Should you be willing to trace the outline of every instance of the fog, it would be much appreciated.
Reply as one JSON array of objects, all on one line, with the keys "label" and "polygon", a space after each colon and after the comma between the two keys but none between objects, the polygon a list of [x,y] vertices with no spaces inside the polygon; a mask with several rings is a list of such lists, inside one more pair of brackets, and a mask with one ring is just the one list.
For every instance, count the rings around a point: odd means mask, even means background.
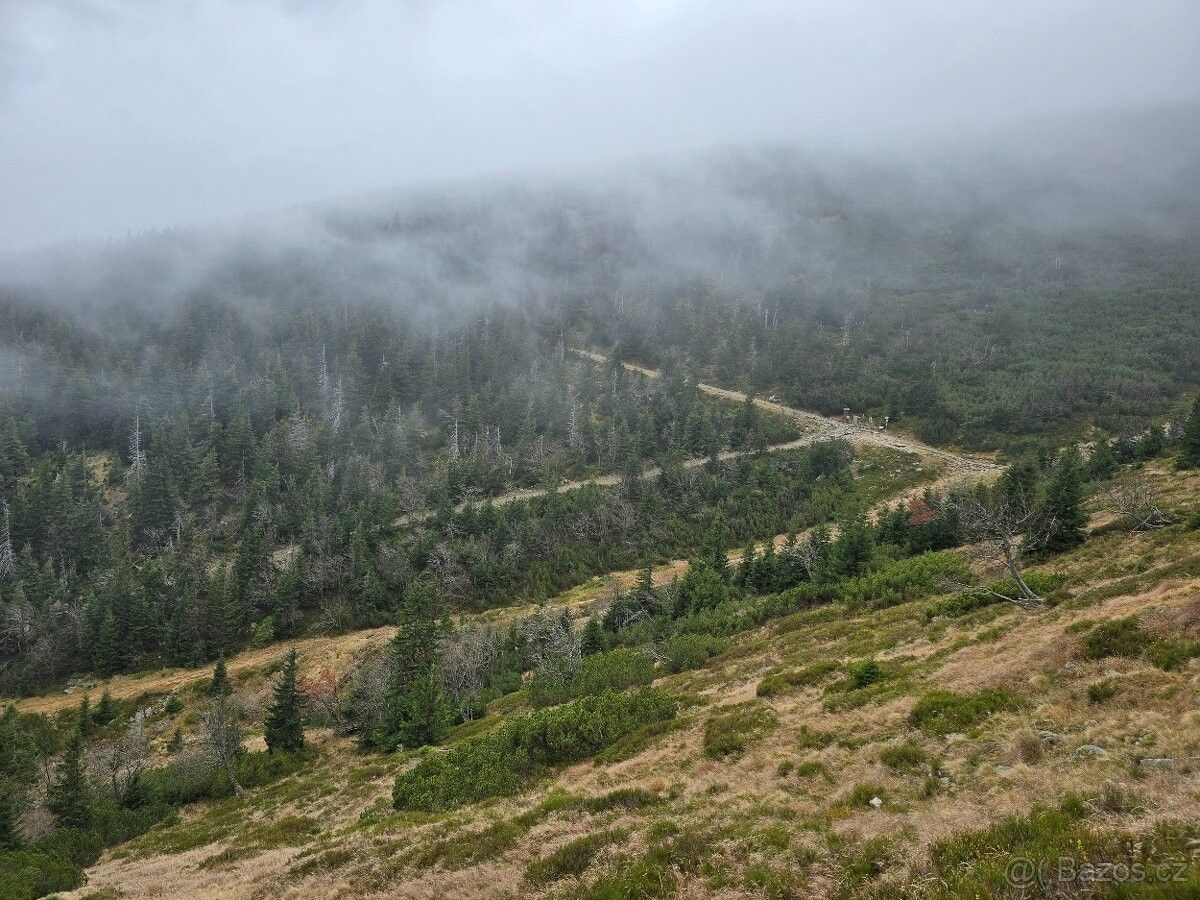
[{"label": "fog", "polygon": [[227,220],[234,216],[397,186],[522,177],[562,182],[576,173],[695,153],[706,148],[774,142],[835,160],[846,154],[919,158],[946,144],[1011,147],[1014,128],[1037,139],[1037,122],[1060,131],[1097,110],[1169,107],[1200,96],[1200,7],[1190,0],[1025,2],[722,2],[657,0],[634,4],[311,0],[206,0],[185,4],[109,0],[6,0],[0,14],[0,254],[67,240],[109,238],[144,230]]}]

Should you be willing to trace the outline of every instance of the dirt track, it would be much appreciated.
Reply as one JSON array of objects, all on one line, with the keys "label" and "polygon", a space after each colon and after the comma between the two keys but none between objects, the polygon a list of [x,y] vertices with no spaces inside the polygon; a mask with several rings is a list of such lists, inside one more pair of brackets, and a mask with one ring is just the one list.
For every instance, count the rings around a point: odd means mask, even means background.
[{"label": "dirt track", "polygon": [[[793,420],[803,426],[805,434],[792,441],[769,446],[763,451],[770,453],[794,450],[824,440],[841,439],[857,446],[875,446],[916,454],[920,457],[937,461],[946,467],[946,478],[960,477],[967,479],[1000,470],[1000,466],[988,460],[963,455],[930,446],[907,436],[864,426],[854,426],[812,412],[756,397],[753,402],[761,409]],[[500,505],[542,497],[550,492],[544,488],[519,488],[488,498],[474,498],[457,503],[456,511],[461,511],[474,504],[490,503]],[[610,474],[587,479],[564,482],[555,489],[559,493],[580,489],[588,485],[616,486],[622,476]],[[747,397],[746,393],[701,382],[696,385],[703,394],[741,404]],[[399,517],[394,524],[400,526],[424,521],[434,514],[429,510],[421,510]],[[661,372],[631,363],[622,363],[624,368],[650,378],[661,378]],[[756,453],[752,450],[725,450],[718,455],[719,460],[725,461]],[[599,362],[606,362],[608,357],[594,351],[576,350],[577,355]],[[691,458],[683,463],[684,468],[696,468],[708,463],[708,458]],[[641,473],[642,480],[658,478],[663,472],[657,466]]]},{"label": "dirt track", "polygon": [[[858,446],[874,446],[911,453],[936,463],[942,472],[935,482],[907,488],[874,505],[873,514],[887,505],[914,497],[931,487],[942,490],[994,474],[1003,468],[994,463],[937,449],[902,435],[855,426],[757,397],[754,402],[766,411],[792,418],[804,426],[806,433],[796,440],[768,447],[766,453],[793,450],[822,440],[842,439]],[[69,693],[62,692],[18,701],[18,706],[25,711],[51,713],[76,705],[85,689],[95,695],[106,688],[115,699],[130,699],[145,694],[171,694],[212,674],[210,666],[193,669],[177,668],[117,676],[105,682],[92,678],[76,685]],[[389,626],[341,635],[301,639],[290,643],[300,652],[305,673],[316,673],[327,668],[336,673],[345,672],[365,650],[389,640],[397,629]],[[636,569],[602,575],[561,596],[554,605],[562,607],[585,606],[611,589],[631,587],[637,577]],[[245,651],[227,661],[230,676],[269,665],[284,652],[280,644],[264,648]],[[653,581],[660,585],[686,572],[687,560],[676,560],[653,569]],[[545,496],[546,489],[518,489],[489,499],[496,505]],[[621,476],[609,475],[559,485],[558,491],[576,490],[588,484],[611,486],[618,484]],[[744,402],[746,394],[700,382],[700,391],[728,401]],[[532,611],[532,606],[512,606],[483,617],[491,621]],[[624,362],[626,368],[652,378],[662,377],[660,372]],[[432,514],[426,510],[396,520],[401,525],[423,520]],[[720,454],[722,461],[736,458],[755,451],[725,451]],[[643,472],[642,479],[658,478],[662,470],[656,467]],[[577,351],[580,355],[602,362],[607,358],[591,351]],[[704,466],[708,459],[687,459],[685,468]],[[730,551],[731,562],[741,558],[742,549]],[[773,541],[781,547],[787,536],[778,534]]]}]

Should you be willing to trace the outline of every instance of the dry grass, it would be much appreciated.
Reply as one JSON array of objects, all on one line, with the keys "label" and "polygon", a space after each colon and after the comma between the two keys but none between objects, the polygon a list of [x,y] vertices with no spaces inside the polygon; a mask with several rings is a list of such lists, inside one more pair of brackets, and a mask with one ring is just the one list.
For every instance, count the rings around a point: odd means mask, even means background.
[{"label": "dry grass", "polygon": [[[660,684],[683,699],[683,726],[658,738],[635,756],[609,765],[575,764],[520,796],[426,820],[390,813],[391,776],[402,761],[359,756],[342,740],[326,737],[318,771],[294,776],[285,803],[266,802],[267,787],[241,801],[248,816],[300,814],[319,820],[322,829],[311,846],[271,848],[219,868],[198,868],[228,845],[222,841],[180,854],[111,854],[90,871],[89,893],[111,885],[130,896],[233,897],[521,897],[577,893],[576,879],[542,887],[525,879],[528,864],[580,837],[616,827],[630,832],[629,840],[601,851],[583,876],[586,882],[680,833],[710,835],[704,868],[675,876],[684,897],[763,897],[750,873],[778,869],[799,873],[795,896],[832,896],[844,881],[843,867],[864,841],[880,840],[885,879],[901,878],[932,842],[1075,793],[1088,801],[1092,826],[1141,830],[1161,820],[1200,821],[1200,661],[1168,673],[1137,659],[1083,660],[1072,625],[1137,614],[1153,634],[1200,635],[1200,535],[1177,528],[1135,537],[1099,527],[1085,546],[1043,566],[1068,575],[1067,600],[1042,614],[992,607],[955,620],[926,622],[928,600],[874,612],[829,607],[800,614],[782,628],[772,624],[740,637],[735,648],[703,669],[661,679]],[[933,688],[965,693],[1000,687],[1026,699],[1019,711],[997,713],[961,735],[935,737],[910,727],[907,716],[920,696]],[[842,666],[874,656],[895,677],[858,692],[832,692],[838,673],[768,699],[756,699],[756,685],[767,673],[830,659]],[[736,755],[711,760],[703,752],[704,725],[715,711],[741,702],[769,705],[777,721],[773,732]],[[634,786],[664,797],[648,809],[590,812],[578,802],[541,806],[560,792],[591,798]],[[1177,514],[1195,507],[1200,479],[1151,468],[1168,508]],[[492,857],[453,865],[430,849],[457,838],[481,846],[491,836],[503,837]],[[636,573],[619,573],[559,597],[561,604],[582,607]],[[1087,686],[1109,680],[1117,693],[1101,703],[1089,702]],[[900,745],[911,747],[908,763],[888,766],[881,752]],[[1074,753],[1089,743],[1104,749],[1101,759]],[[216,812],[197,808],[186,821],[203,823]],[[884,802],[876,811],[864,801],[877,793]],[[663,566],[656,581],[682,570]],[[1145,766],[1140,760],[1164,758],[1174,762]],[[335,850],[328,869],[315,864]]]}]

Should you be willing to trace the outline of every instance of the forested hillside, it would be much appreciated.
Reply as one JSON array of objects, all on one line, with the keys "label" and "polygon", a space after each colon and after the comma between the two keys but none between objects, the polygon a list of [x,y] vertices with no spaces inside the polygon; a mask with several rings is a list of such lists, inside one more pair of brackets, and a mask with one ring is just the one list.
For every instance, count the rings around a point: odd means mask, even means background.
[{"label": "forested hillside", "polygon": [[[1188,667],[1200,651],[1193,604],[1179,597],[1196,582],[1194,477],[1200,459],[1200,227],[1197,159],[1137,143],[1118,164],[1050,152],[989,157],[966,151],[941,167],[823,161],[781,148],[740,150],[581,178],[478,185],[339,203],[213,229],[184,229],[26,255],[0,269],[0,694],[13,700],[54,692],[0,720],[0,856],[18,873],[0,884],[16,898],[76,886],[103,850],[150,832],[131,851],[138,860],[229,842],[195,871],[229,867],[262,851],[342,840],[370,858],[354,874],[364,895],[501,857],[561,811],[608,818],[544,858],[503,866],[512,894],[553,891],[633,833],[642,844],[591,883],[592,896],[663,896],[675,881],[784,897],[818,882],[833,896],[923,896],[900,854],[930,847],[933,824],[916,814],[901,841],[874,835],[840,845],[836,822],[866,808],[902,816],[996,758],[992,720],[1021,725],[1031,767],[1047,752],[1036,735],[1064,703],[1081,720],[1078,697],[1057,687],[999,688],[1017,670],[988,656],[992,679],[963,674],[973,652],[1018,633],[1041,643],[1087,632],[1080,659],[1135,658],[1165,674],[1154,714],[1182,721]],[[763,824],[763,769],[838,791],[834,807],[802,802],[814,839],[800,848]],[[477,811],[512,804],[586,760],[616,767],[608,794],[559,795],[472,831]],[[355,817],[327,834],[314,808],[247,836],[247,821],[310,790],[349,796]],[[1151,567],[1169,602],[1131,606],[1115,628],[1077,615]],[[806,756],[764,755],[731,786],[713,771],[782,726]],[[729,789],[744,803],[717,831],[696,828],[696,814]],[[1120,529],[1145,557],[1109,571],[1089,554],[1097,539],[1116,554]],[[292,874],[341,870],[351,851],[322,844]],[[860,749],[875,743],[887,774],[847,785],[830,767],[865,771]],[[202,817],[175,830],[180,810],[232,809],[238,836]],[[718,841],[738,841],[757,862],[703,865]],[[1080,835],[1083,807],[1069,797],[1052,840]],[[966,760],[934,743],[964,731],[985,744]],[[286,648],[300,642],[339,661],[317,670]],[[1198,749],[1175,729],[1161,728],[1173,762]],[[687,791],[654,755],[688,766],[703,789]],[[787,698],[803,695],[833,717],[817,726]],[[353,755],[352,783],[311,781]],[[648,830],[624,819],[646,805],[664,813]],[[1164,836],[1164,853],[1177,854],[1195,830]],[[1116,175],[1136,171],[1137,188],[1107,189]],[[771,861],[786,849],[802,879]]]},{"label": "forested hillside", "polygon": [[[847,408],[932,442],[1014,452],[1096,433],[1125,441],[1123,455],[1149,424],[1177,437],[1197,370],[1200,224],[1187,198],[1196,185],[1196,159],[1138,143],[1116,169],[1142,169],[1141,192],[1105,190],[1089,155],[989,158],[965,152],[942,169],[843,163],[832,167],[784,150],[729,151],[679,165],[599,175],[592,184],[494,185],[333,205],[228,230],[189,230],[135,237],[110,247],[65,248],[12,261],[0,287],[0,499],[3,503],[4,661],[0,682],[13,692],[81,670],[109,672],[161,662],[200,662],[249,643],[393,620],[395,598],[416,578],[431,575],[458,610],[545,597],[606,570],[680,556],[701,543],[719,509],[735,542],[813,524],[790,491],[810,492],[785,463],[752,462],[742,479],[775,484],[766,505],[723,479],[635,488],[638,472],[732,449],[758,450],[798,437],[795,424],[757,409],[702,399],[695,378],[758,392],[829,415]],[[625,490],[517,505],[501,513],[454,513],[459,503],[606,473],[622,474]],[[584,347],[667,368],[673,377],[658,381],[572,352]],[[667,508],[687,524],[664,526]]]}]

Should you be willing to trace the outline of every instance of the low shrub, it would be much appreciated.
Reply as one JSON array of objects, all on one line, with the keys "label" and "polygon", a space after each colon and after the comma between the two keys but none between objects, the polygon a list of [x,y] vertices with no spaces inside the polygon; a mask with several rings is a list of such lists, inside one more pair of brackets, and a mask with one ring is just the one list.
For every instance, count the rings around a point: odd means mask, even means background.
[{"label": "low shrub", "polygon": [[654,663],[647,655],[637,650],[624,648],[585,657],[579,670],[572,678],[565,680],[537,676],[529,682],[529,702],[536,708],[557,705],[573,699],[598,695],[608,691],[619,691],[634,687],[645,686],[652,682],[654,677]]},{"label": "low shrub", "polygon": [[8,900],[30,900],[60,891],[70,890],[83,884],[85,879],[82,869],[58,853],[32,848],[21,850],[0,852],[0,896]]},{"label": "low shrub", "polygon": [[677,634],[668,640],[662,647],[667,669],[671,674],[701,668],[709,659],[727,651],[731,642],[726,638],[712,635],[700,634]]},{"label": "low shrub", "polygon": [[1031,731],[1024,731],[1017,736],[1014,747],[1020,760],[1027,765],[1031,765],[1041,760],[1044,755],[1045,749],[1044,743],[1039,735]]},{"label": "low shrub", "polygon": [[1084,648],[1086,659],[1097,660],[1108,657],[1123,657],[1136,658],[1141,656],[1153,642],[1152,636],[1142,628],[1136,617],[1130,617],[1102,622],[1095,626],[1084,638]]},{"label": "low shrub", "polygon": [[[1200,837],[1200,826],[1193,822],[1161,822],[1148,832],[1137,834],[1115,829],[1093,830],[1085,822],[1086,805],[1078,798],[1069,796],[1057,807],[1037,806],[1027,814],[1008,816],[983,829],[963,832],[936,842],[929,848],[928,863],[914,867],[910,883],[891,885],[887,896],[904,900],[950,900],[961,897],[1017,897],[1012,879],[1012,860],[1025,860],[1034,879],[1025,887],[1027,896],[1043,896],[1036,879],[1039,872],[1054,873],[1053,896],[1071,897],[1100,896],[1116,898],[1174,898],[1195,897],[1200,886],[1200,869],[1190,857],[1189,843]],[[1145,877],[1137,883],[1104,885],[1095,880],[1098,866],[1113,867],[1108,871],[1129,871],[1136,864]],[[1057,867],[1063,857],[1074,861],[1070,868]]]},{"label": "low shrub", "polygon": [[952,551],[938,551],[888,562],[876,571],[843,581],[838,588],[841,598],[851,604],[868,606],[875,610],[922,598],[936,592],[947,579],[965,579],[970,573],[963,556]]},{"label": "low shrub", "polygon": [[534,861],[526,868],[526,878],[537,884],[547,884],[566,877],[582,875],[591,865],[596,856],[604,847],[625,839],[628,835],[628,831],[613,829],[596,832],[583,836],[564,845],[543,858]]},{"label": "low shrub", "polygon": [[1110,678],[1094,683],[1088,686],[1087,691],[1088,702],[1094,705],[1098,705],[1106,701],[1114,696],[1116,692],[1116,687],[1114,683]]},{"label": "low shrub", "polygon": [[589,812],[594,814],[616,809],[631,811],[661,804],[665,800],[664,796],[643,788],[620,788],[598,797],[585,799],[582,803],[582,807]]},{"label": "low shrub", "polygon": [[912,771],[928,766],[928,756],[920,746],[912,742],[884,748],[880,753],[880,761],[888,768],[899,771]]},{"label": "low shrub", "polygon": [[869,659],[853,665],[849,671],[849,680],[854,688],[863,688],[882,680],[885,676],[884,670],[876,660]]},{"label": "low shrub", "polygon": [[774,674],[766,677],[757,685],[756,694],[760,697],[768,697],[786,694],[797,688],[815,685],[840,668],[835,661],[821,661],[799,670]]},{"label": "low shrub", "polygon": [[501,821],[493,823],[483,830],[460,833],[427,847],[413,857],[413,862],[419,867],[425,868],[439,863],[446,869],[458,869],[498,857],[512,847],[529,829],[530,825],[519,821]]},{"label": "low shrub", "polygon": [[742,751],[772,731],[777,722],[774,712],[768,707],[760,704],[746,703],[730,708],[725,712],[714,715],[706,722],[703,741],[704,752],[710,757],[717,758]]},{"label": "low shrub", "polygon": [[[939,601],[931,606],[924,614],[927,621],[938,617],[959,618],[986,607],[1005,602],[1004,597],[1018,596],[1017,586],[1010,577],[991,583],[986,588],[973,588]],[[1068,579],[1064,573],[1038,573],[1034,572],[1023,575],[1029,588],[1041,597],[1048,597],[1065,585]]]},{"label": "low shrub", "polygon": [[1019,710],[1025,703],[1023,699],[1009,692],[998,689],[985,689],[967,695],[941,690],[931,692],[922,697],[909,714],[909,724],[930,734],[942,736],[957,732],[963,732],[998,712]]},{"label": "low shrub", "polygon": [[1148,662],[1165,671],[1173,671],[1184,667],[1191,659],[1200,657],[1200,641],[1187,642],[1183,641],[1159,640],[1154,643],[1146,650],[1145,657]]},{"label": "low shrub", "polygon": [[646,725],[673,719],[677,709],[672,698],[651,688],[632,693],[608,692],[514,719],[481,736],[468,740],[445,752],[429,751],[415,767],[397,776],[392,796],[396,809],[437,812],[494,797],[516,794],[525,780],[550,766],[581,760]]}]

